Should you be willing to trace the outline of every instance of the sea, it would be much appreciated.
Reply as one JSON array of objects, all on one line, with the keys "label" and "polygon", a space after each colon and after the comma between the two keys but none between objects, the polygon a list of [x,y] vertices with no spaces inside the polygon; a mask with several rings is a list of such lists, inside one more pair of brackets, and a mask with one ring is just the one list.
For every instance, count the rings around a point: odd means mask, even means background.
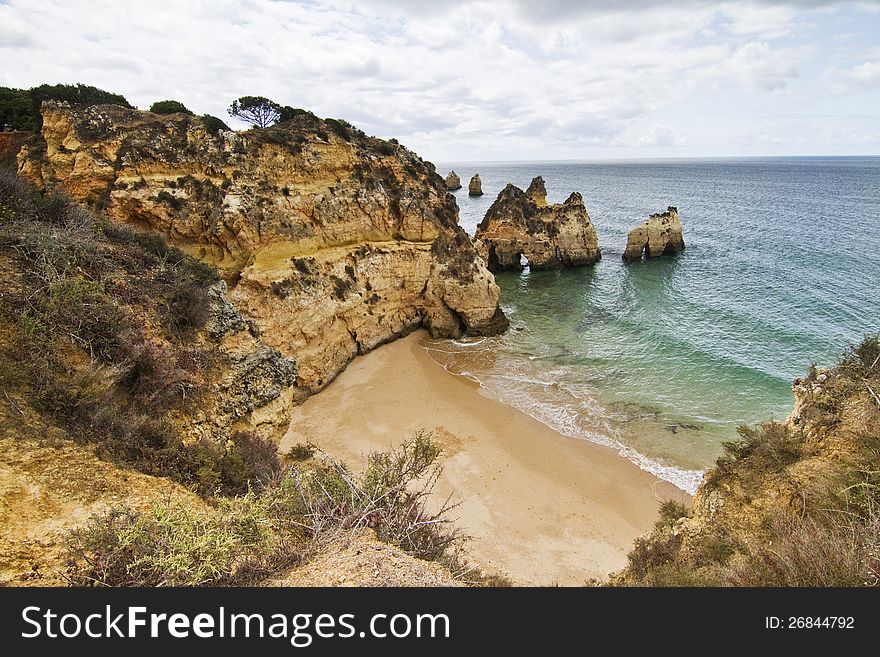
[{"label": "sea", "polygon": [[[615,161],[445,162],[436,164],[441,176],[454,168],[464,187],[455,193],[462,226],[471,236],[500,190],[509,182],[525,189],[535,175],[545,178],[549,202],[562,202],[573,190],[581,193],[597,232],[603,259],[595,266],[551,271],[497,273],[502,307],[512,323],[509,331],[498,337],[426,342],[428,353],[451,372],[472,378],[496,397],[566,435],[612,447],[644,469],[693,494],[725,442],[737,439],[737,427],[786,417],[793,407],[792,382],[812,364],[832,366],[848,345],[880,330],[880,157],[785,157],[781,158],[685,159]],[[678,207],[687,247],[681,254],[627,264],[621,260],[628,230],[671,205]],[[473,173],[480,173],[484,196],[469,197],[466,186]]]}]

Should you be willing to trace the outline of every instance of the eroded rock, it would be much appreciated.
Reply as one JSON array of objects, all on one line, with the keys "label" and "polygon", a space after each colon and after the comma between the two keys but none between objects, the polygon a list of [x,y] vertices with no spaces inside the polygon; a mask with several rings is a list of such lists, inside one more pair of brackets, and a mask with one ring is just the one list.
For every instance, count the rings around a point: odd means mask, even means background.
[{"label": "eroded rock", "polygon": [[470,196],[478,196],[483,195],[481,184],[481,179],[478,173],[471,178],[469,183],[468,192]]},{"label": "eroded rock", "polygon": [[461,189],[462,185],[459,177],[453,169],[447,176],[445,180],[446,188],[451,191],[455,191]]},{"label": "eroded rock", "polygon": [[669,206],[665,212],[652,214],[643,224],[629,231],[623,259],[629,261],[640,259],[643,255],[651,258],[678,253],[685,248],[682,231],[682,225],[675,206]]},{"label": "eroded rock", "polygon": [[596,232],[579,193],[573,192],[564,203],[547,205],[543,179],[537,177],[530,184],[528,194],[510,183],[505,187],[487,212],[476,233],[476,245],[492,271],[524,268],[523,256],[532,269],[547,269],[570,266],[591,265],[601,259]]},{"label": "eroded rock", "polygon": [[[26,146],[18,155],[19,172],[38,183],[58,185],[77,200],[106,211],[113,221],[160,233],[189,254],[217,266],[229,285],[228,300],[242,316],[241,322],[268,347],[297,362],[296,386],[307,394],[325,386],[353,357],[422,326],[436,336],[493,333],[507,326],[498,304],[499,288],[465,232],[458,225],[456,203],[432,165],[397,143],[374,138],[341,121],[321,120],[307,113],[267,129],[211,132],[197,116],[152,114],[110,105],[76,108],[52,102],[43,104],[42,144]],[[240,326],[226,307],[221,309],[220,333]]]}]

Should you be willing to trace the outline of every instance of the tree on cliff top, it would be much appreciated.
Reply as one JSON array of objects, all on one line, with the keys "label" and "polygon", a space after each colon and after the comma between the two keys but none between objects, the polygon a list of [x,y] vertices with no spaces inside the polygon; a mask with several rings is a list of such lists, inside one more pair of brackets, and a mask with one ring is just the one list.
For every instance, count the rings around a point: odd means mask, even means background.
[{"label": "tree on cliff top", "polygon": [[230,115],[256,127],[265,128],[277,123],[281,118],[284,108],[277,103],[264,97],[244,96],[232,102],[228,110]]},{"label": "tree on cliff top", "polygon": [[150,106],[149,111],[152,113],[164,115],[166,114],[181,113],[192,115],[194,113],[181,103],[175,100],[163,100],[155,102]]},{"label": "tree on cliff top", "polygon": [[229,114],[257,127],[264,128],[279,122],[287,121],[297,116],[304,115],[312,115],[312,113],[306,110],[289,106],[284,106],[264,97],[244,96],[234,101],[228,110]]}]

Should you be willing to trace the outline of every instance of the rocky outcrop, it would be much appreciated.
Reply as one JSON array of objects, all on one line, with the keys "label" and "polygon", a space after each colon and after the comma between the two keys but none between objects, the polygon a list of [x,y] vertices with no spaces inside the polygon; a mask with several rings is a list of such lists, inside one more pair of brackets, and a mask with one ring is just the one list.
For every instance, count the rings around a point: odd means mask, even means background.
[{"label": "rocky outcrop", "polygon": [[669,206],[665,212],[652,214],[643,224],[631,230],[628,234],[626,248],[622,258],[626,261],[636,260],[644,257],[656,257],[681,252],[685,247],[682,232],[682,225],[676,207]]},{"label": "rocky outcrop", "polygon": [[536,176],[531,182],[525,194],[539,207],[546,207],[547,203],[546,199],[547,193],[544,180],[541,176]]},{"label": "rocky outcrop", "polygon": [[462,185],[459,176],[454,171],[450,171],[445,180],[446,188],[451,191],[455,191],[461,189]]},{"label": "rocky outcrop", "polygon": [[507,324],[498,304],[499,288],[457,221],[457,206],[433,166],[395,142],[371,138],[346,123],[305,114],[271,128],[244,132],[211,132],[199,118],[182,115],[157,115],[108,105],[74,109],[60,103],[45,103],[41,139],[24,147],[18,157],[20,173],[40,184],[57,184],[75,199],[105,211],[112,221],[159,233],[185,251],[218,267],[230,286],[229,299],[248,325],[247,335],[256,335],[283,358],[296,359],[298,394],[308,394],[325,386],[354,357],[421,326],[440,337],[500,332]]},{"label": "rocky outcrop", "polygon": [[543,179],[537,177],[532,182],[527,193],[512,184],[506,186],[489,209],[476,231],[477,247],[493,271],[524,268],[520,257],[525,256],[531,269],[548,269],[569,266],[592,265],[601,258],[595,229],[579,193],[573,192],[564,203],[547,205]]},{"label": "rocky outcrop", "polygon": [[470,196],[479,196],[483,195],[481,184],[481,179],[479,174],[474,174],[469,183],[468,192]]}]

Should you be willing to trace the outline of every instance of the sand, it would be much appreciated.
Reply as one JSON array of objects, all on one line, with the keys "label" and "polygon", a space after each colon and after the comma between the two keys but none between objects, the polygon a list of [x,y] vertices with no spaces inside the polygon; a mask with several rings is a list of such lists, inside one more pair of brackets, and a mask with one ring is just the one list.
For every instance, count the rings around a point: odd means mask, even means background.
[{"label": "sand", "polygon": [[581,585],[594,578],[602,579],[623,567],[634,540],[653,526],[660,502],[667,499],[689,499],[678,488],[642,470],[609,448],[566,436],[491,397],[472,380],[451,374],[431,359],[419,343],[427,336],[422,330],[356,359],[325,390],[294,409],[289,431],[281,443],[282,452],[299,442],[311,442],[356,470],[363,467],[367,454],[398,444],[420,429],[431,430],[443,446],[443,474],[436,489],[437,495],[450,495],[461,504],[453,512],[458,524],[471,538],[467,554],[488,572],[502,574],[522,585]]}]

